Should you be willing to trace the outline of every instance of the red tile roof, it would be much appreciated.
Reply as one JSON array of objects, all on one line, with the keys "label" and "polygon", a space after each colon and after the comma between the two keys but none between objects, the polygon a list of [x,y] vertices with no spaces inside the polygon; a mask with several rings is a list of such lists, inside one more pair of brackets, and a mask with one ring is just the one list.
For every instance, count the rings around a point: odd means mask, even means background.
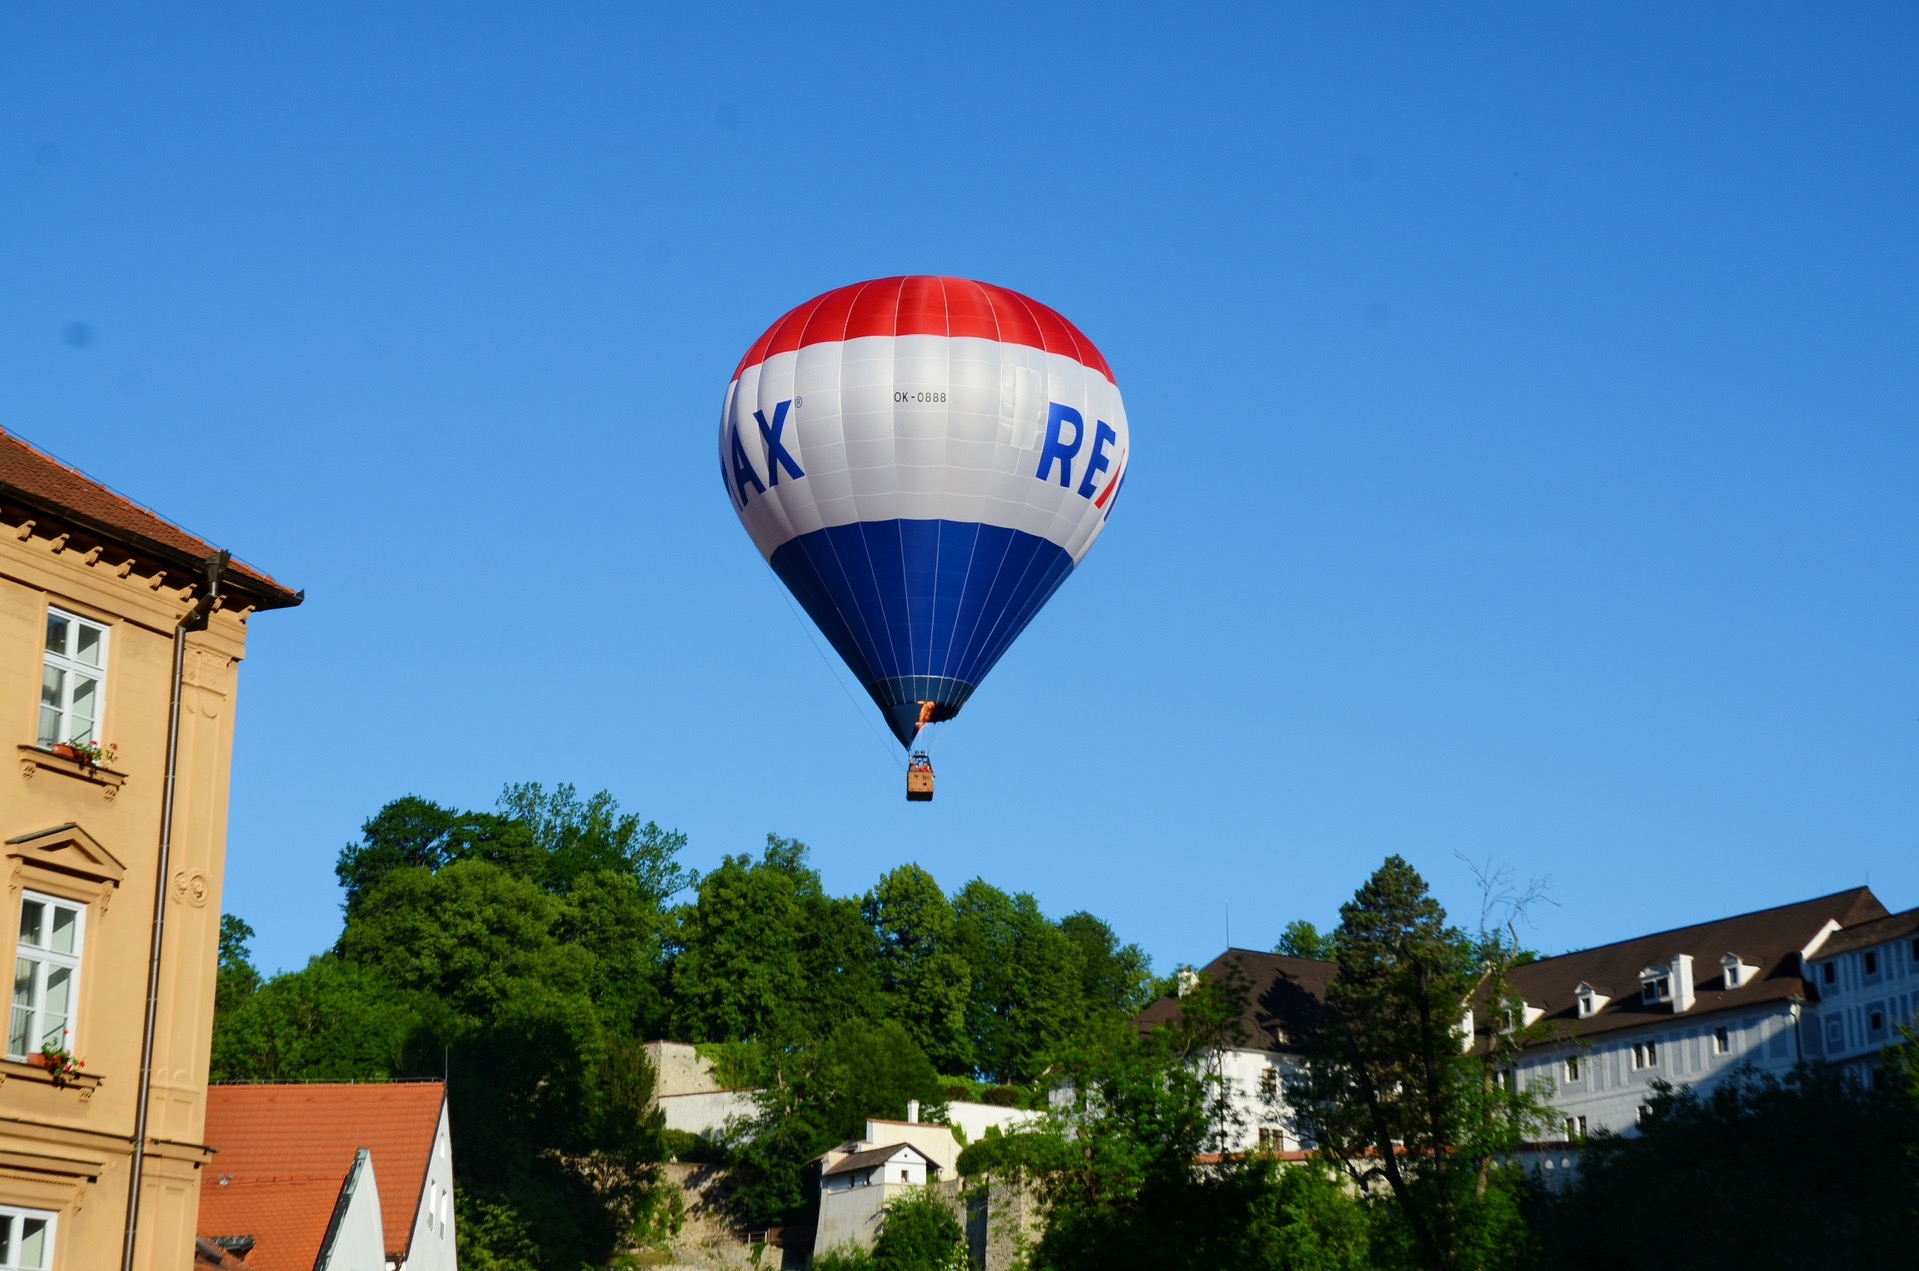
[{"label": "red tile roof", "polygon": [[311,1271],[339,1195],[359,1147],[369,1149],[379,1193],[388,1258],[401,1259],[407,1255],[445,1096],[443,1082],[383,1084],[215,1085],[209,1088],[205,1141],[218,1152],[202,1179],[198,1230],[206,1236],[253,1236],[257,1241],[245,1264],[260,1271]]},{"label": "red tile roof", "polygon": [[[210,544],[12,434],[0,428],[0,492],[111,539],[191,567],[195,571],[216,549]],[[303,596],[262,572],[235,559],[228,576],[233,586],[248,593],[258,609],[280,608],[299,604]]]}]

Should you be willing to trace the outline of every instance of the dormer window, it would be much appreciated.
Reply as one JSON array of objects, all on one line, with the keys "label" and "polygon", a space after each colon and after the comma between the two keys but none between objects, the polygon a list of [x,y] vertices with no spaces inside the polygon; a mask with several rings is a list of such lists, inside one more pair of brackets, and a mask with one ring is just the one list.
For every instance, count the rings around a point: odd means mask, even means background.
[{"label": "dormer window", "polygon": [[1575,991],[1577,1017],[1581,1019],[1593,1018],[1611,1000],[1609,996],[1600,992],[1589,983],[1582,982]]},{"label": "dormer window", "polygon": [[1670,975],[1663,969],[1649,969],[1641,973],[1642,1001],[1647,1004],[1669,1003],[1672,999]]},{"label": "dormer window", "polygon": [[1750,983],[1757,973],[1758,967],[1745,963],[1737,954],[1729,953],[1722,958],[1723,980],[1725,989],[1731,990],[1743,987]]}]

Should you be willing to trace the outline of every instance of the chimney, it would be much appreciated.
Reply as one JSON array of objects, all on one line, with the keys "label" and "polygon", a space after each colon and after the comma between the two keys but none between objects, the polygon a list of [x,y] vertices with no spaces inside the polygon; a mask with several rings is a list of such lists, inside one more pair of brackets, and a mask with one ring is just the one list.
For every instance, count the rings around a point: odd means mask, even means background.
[{"label": "chimney", "polygon": [[1673,957],[1670,964],[1672,1005],[1675,1014],[1687,1012],[1695,1003],[1693,960],[1690,954],[1680,953]]},{"label": "chimney", "polygon": [[915,1124],[919,1123],[921,1105],[919,1100],[908,1100],[906,1120],[910,1123]]}]

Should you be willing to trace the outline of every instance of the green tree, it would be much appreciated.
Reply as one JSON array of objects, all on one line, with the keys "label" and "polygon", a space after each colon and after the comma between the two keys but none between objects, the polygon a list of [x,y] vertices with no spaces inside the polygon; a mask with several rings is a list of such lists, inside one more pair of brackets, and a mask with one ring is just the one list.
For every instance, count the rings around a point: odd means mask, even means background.
[{"label": "green tree", "polygon": [[216,1021],[229,1017],[247,1001],[259,988],[262,978],[251,962],[249,943],[256,934],[249,924],[235,915],[222,914],[219,935],[215,1007]]},{"label": "green tree", "polygon": [[1169,1267],[1231,1267],[1238,1271],[1352,1271],[1372,1266],[1366,1218],[1357,1201],[1315,1166],[1284,1169],[1268,1155],[1219,1153],[1241,1131],[1221,1079],[1219,1056],[1244,1041],[1245,981],[1230,975],[1204,978],[1181,1001],[1181,1018],[1146,1039],[1124,1028],[1110,1031],[1099,1044],[1061,1061],[1074,1101],[1052,1109],[1039,1127],[969,1145],[959,1160],[962,1173],[1030,1181],[1045,1212],[1045,1231],[1029,1262],[1035,1271],[1159,1271]]},{"label": "green tree", "polygon": [[1311,921],[1295,919],[1286,925],[1273,952],[1283,955],[1319,961],[1331,961],[1336,959],[1336,945],[1332,933],[1321,934]]},{"label": "green tree", "polygon": [[563,783],[549,791],[537,783],[508,784],[497,803],[500,817],[526,827],[539,853],[538,881],[554,892],[568,892],[578,879],[602,872],[631,876],[645,901],[657,907],[698,880],[677,860],[687,843],[686,836],[622,811],[610,792],[601,791],[582,801],[571,783]]},{"label": "green tree", "polygon": [[875,1263],[885,1271],[968,1271],[968,1254],[964,1231],[955,1212],[935,1187],[926,1187],[888,1204],[873,1251]]},{"label": "green tree", "polygon": [[879,938],[879,965],[883,988],[891,996],[893,1014],[934,1063],[948,1071],[965,1072],[974,1065],[967,1034],[967,1003],[970,969],[955,949],[955,910],[931,875],[918,865],[907,864],[885,873],[864,900],[864,915]]},{"label": "green tree", "polygon": [[1031,894],[1012,896],[976,878],[954,897],[951,943],[958,963],[970,969],[971,981],[966,994],[965,1015],[974,1067],[996,1081],[1027,1082],[1035,1080],[1064,1043],[1103,1012],[1090,1010],[1085,991],[1085,960],[1079,945],[1043,916]]},{"label": "green tree", "polygon": [[861,1136],[868,1118],[899,1120],[905,1118],[909,1101],[918,1100],[926,1117],[935,1118],[943,1113],[943,1084],[931,1062],[898,1022],[847,1020],[820,1040],[799,1046],[781,1055],[777,1082],[760,1097],[759,1113],[733,1157],[740,1198],[751,1217],[771,1223],[802,1212],[817,1181],[809,1167],[814,1158],[836,1144]]},{"label": "green tree", "polygon": [[[1919,1046],[1911,1041],[1881,1069],[1894,1077],[1871,1088],[1831,1068],[1802,1066],[1781,1078],[1742,1065],[1706,1090],[1661,1086],[1650,1100],[1651,1113],[1630,1136],[1601,1133],[1589,1140],[1567,1191],[1540,1204],[1541,1265],[1574,1271],[1628,1266],[1677,1271],[1729,1266],[1767,1271],[1814,1267],[1885,1267],[1910,1265],[1919,1241],[1919,1161],[1911,1154],[1919,1135],[1913,1100],[1900,1087],[1898,1064],[1919,1059]],[[1642,1220],[1629,1223],[1593,1221],[1596,1214],[1633,1214]]]},{"label": "green tree", "polygon": [[[1477,944],[1452,925],[1418,873],[1397,855],[1390,857],[1341,910],[1341,924],[1333,935],[1338,973],[1328,991],[1324,1015],[1307,1030],[1308,1070],[1291,1092],[1301,1135],[1363,1188],[1385,1183],[1408,1260],[1420,1266],[1439,1269],[1509,1265],[1526,1245],[1518,1210],[1525,1183],[1512,1167],[1496,1164],[1538,1119],[1537,1094],[1520,1094],[1494,1078],[1503,1056],[1500,1028],[1507,1007],[1501,976],[1511,957],[1484,938]],[[1473,1009],[1487,1013],[1493,1044],[1470,1052],[1461,1045]]]},{"label": "green tree", "polygon": [[361,842],[344,846],[336,863],[336,873],[345,892],[344,909],[351,918],[365,894],[389,874],[402,869],[437,870],[458,860],[477,859],[496,864],[524,877],[538,872],[531,830],[520,822],[486,813],[459,812],[413,795],[391,801],[363,825]]},{"label": "green tree", "polygon": [[303,970],[274,977],[217,1019],[212,1042],[211,1077],[220,1081],[360,1081],[389,1079],[409,1073],[408,1058],[420,1038],[433,1030],[429,1021],[439,1014],[438,1004],[423,996],[397,991],[372,970],[326,955],[312,959]]},{"label": "green tree", "polygon": [[1121,944],[1110,924],[1083,910],[1060,920],[1059,929],[1080,953],[1081,991],[1088,1014],[1131,1019],[1157,997],[1149,956],[1135,943]]},{"label": "green tree", "polygon": [[781,841],[769,835],[767,854],[758,862],[746,855],[728,856],[700,881],[696,901],[678,911],[677,952],[671,970],[676,1028],[682,1037],[714,1041],[746,1040],[783,1033],[807,987],[799,945],[800,885]]},{"label": "green tree", "polygon": [[604,1026],[612,1033],[630,1037],[658,1036],[668,1027],[668,1002],[663,990],[667,971],[667,933],[671,919],[630,873],[599,871],[575,878],[566,898],[567,904],[560,927],[560,938],[593,955],[587,986]]}]

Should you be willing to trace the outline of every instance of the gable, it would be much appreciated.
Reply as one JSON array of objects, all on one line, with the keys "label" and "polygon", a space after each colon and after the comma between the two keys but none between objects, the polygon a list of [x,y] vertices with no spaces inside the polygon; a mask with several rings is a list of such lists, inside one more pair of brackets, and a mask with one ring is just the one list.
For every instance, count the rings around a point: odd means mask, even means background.
[{"label": "gable", "polygon": [[5,841],[4,850],[9,887],[13,890],[30,887],[84,903],[100,902],[103,907],[124,880],[127,866],[75,822],[18,835]]}]

